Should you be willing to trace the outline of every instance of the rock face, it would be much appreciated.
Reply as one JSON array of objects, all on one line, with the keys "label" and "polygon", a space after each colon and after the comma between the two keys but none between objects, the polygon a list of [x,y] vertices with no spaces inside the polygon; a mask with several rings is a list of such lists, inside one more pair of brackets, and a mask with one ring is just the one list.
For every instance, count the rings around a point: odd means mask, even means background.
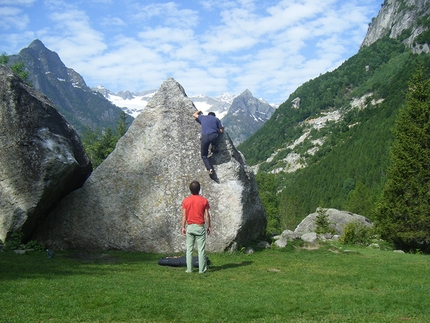
[{"label": "rock face", "polygon": [[58,112],[47,98],[32,88],[23,83],[12,71],[8,66],[0,65],[0,190],[0,239],[4,241],[10,233],[20,230],[24,233],[24,239],[28,239],[37,224],[59,202],[57,201],[72,191],[82,186],[92,169],[90,162],[85,153],[78,135],[74,130]]},{"label": "rock face", "polygon": [[227,134],[221,135],[217,153],[210,158],[217,173],[218,183],[210,178],[200,157],[200,126],[191,116],[197,110],[179,83],[169,77],[145,108],[145,113],[138,116],[107,159],[95,170],[82,188],[73,192],[64,199],[37,231],[35,237],[53,248],[112,249],[131,250],[160,253],[175,253],[185,251],[185,238],[181,233],[181,201],[190,194],[188,186],[192,180],[198,180],[202,187],[201,194],[209,200],[213,231],[207,241],[207,251],[221,251],[233,249],[245,245],[262,234],[266,225],[265,211],[261,203],[254,176],[241,154],[235,149]]},{"label": "rock face", "polygon": [[[350,222],[358,222],[366,226],[371,226],[373,225],[371,221],[365,217],[360,215],[345,211],[341,211],[336,209],[328,208],[330,209],[319,209],[324,211],[330,224],[335,230],[336,234],[340,235],[343,233],[343,229],[346,224]],[[294,232],[302,234],[315,232],[316,228],[316,221],[319,213],[317,208],[317,212],[308,215],[296,228]]]},{"label": "rock face", "polygon": [[291,101],[292,105],[291,108],[294,109],[300,109],[300,107],[301,99],[298,97],[297,97]]},{"label": "rock face", "polygon": [[252,93],[248,90],[245,90],[244,92],[234,99],[230,107],[226,116],[222,120],[223,125],[225,126],[229,135],[233,141],[234,145],[237,145],[244,141],[258,130],[273,114],[276,109],[268,103],[253,97]]},{"label": "rock face", "polygon": [[[404,42],[411,47],[413,46],[415,38],[429,27],[424,26],[419,22],[428,20],[430,13],[430,7],[427,0],[385,0],[377,17],[374,19],[369,27],[367,34],[361,46],[368,46],[384,36],[388,36],[391,38],[396,38],[401,37]],[[420,49],[426,51],[428,54],[428,45]],[[403,31],[407,31],[404,38],[402,35]]]}]

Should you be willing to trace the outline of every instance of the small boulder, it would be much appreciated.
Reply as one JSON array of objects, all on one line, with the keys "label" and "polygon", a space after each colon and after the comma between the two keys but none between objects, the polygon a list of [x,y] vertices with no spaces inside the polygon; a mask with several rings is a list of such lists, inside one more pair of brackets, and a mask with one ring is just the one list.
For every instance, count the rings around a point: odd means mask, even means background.
[{"label": "small boulder", "polygon": [[270,249],[271,247],[269,243],[270,242],[264,241],[260,241],[257,246],[259,248],[266,249]]},{"label": "small boulder", "polygon": [[333,228],[336,234],[341,235],[343,234],[344,226],[348,223],[353,222],[357,222],[364,225],[370,227],[374,224],[367,218],[361,215],[356,214],[346,211],[341,211],[336,209],[330,208],[326,209],[318,208],[316,212],[308,215],[296,228],[294,232],[303,234],[306,233],[314,232],[317,228],[316,222],[319,215],[323,214],[327,215],[327,219],[331,228]]},{"label": "small boulder", "polygon": [[301,235],[299,233],[291,231],[292,230],[284,230],[281,235],[289,240],[292,241],[300,239]]},{"label": "small boulder", "polygon": [[311,243],[315,243],[317,241],[318,237],[316,233],[314,232],[309,232],[311,233],[306,233],[301,236],[301,239],[305,242]]},{"label": "small boulder", "polygon": [[244,254],[248,254],[249,255],[254,253],[255,252],[253,248],[251,247],[247,247],[246,249],[245,247]]},{"label": "small boulder", "polygon": [[287,246],[288,242],[288,240],[284,237],[281,236],[278,240],[275,241],[275,245],[281,248],[283,248]]}]

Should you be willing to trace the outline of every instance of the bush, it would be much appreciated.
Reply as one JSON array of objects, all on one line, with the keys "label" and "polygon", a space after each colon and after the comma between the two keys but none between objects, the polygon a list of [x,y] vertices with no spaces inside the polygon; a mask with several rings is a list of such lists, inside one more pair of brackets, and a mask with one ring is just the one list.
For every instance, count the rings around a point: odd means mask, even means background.
[{"label": "bush", "polygon": [[39,243],[39,242],[35,240],[31,240],[25,245],[25,249],[29,250],[30,249],[37,252],[44,252],[45,250],[44,246]]},{"label": "bush", "polygon": [[23,249],[24,247],[22,244],[23,233],[20,231],[16,231],[11,234],[10,238],[7,238],[4,245],[4,251],[13,250]]},{"label": "bush", "polygon": [[22,242],[24,235],[21,231],[17,231],[13,233],[12,233],[10,237],[11,238],[6,239],[3,250],[7,251],[20,250],[31,250],[41,252],[45,251],[44,250],[44,246],[43,246],[38,242],[34,240],[32,240],[26,243],[27,244],[22,243]]},{"label": "bush", "polygon": [[344,227],[344,231],[340,238],[340,242],[343,244],[365,244],[371,241],[373,229],[361,223],[357,222],[348,222]]}]

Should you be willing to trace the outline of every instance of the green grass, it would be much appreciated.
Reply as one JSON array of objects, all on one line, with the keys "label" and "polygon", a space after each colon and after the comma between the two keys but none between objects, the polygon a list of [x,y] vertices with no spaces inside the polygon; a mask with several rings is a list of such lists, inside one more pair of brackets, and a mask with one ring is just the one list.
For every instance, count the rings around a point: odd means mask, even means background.
[{"label": "green grass", "polygon": [[185,274],[185,268],[162,267],[157,264],[160,255],[140,253],[110,252],[101,254],[75,256],[70,253],[58,253],[51,259],[40,253],[21,255],[5,252],[0,253],[0,322],[6,323],[13,322],[367,322],[430,322],[430,257],[425,255],[405,254],[351,247],[355,252],[346,253],[337,248],[322,247],[318,250],[292,249],[259,251],[251,255],[240,253],[209,254],[214,265],[204,276],[197,273]]}]

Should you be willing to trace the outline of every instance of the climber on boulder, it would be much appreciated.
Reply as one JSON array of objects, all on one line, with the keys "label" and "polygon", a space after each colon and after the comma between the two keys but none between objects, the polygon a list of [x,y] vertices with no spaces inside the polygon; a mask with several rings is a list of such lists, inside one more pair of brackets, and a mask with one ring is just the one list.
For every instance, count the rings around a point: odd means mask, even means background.
[{"label": "climber on boulder", "polygon": [[215,153],[215,147],[218,140],[219,134],[223,132],[224,128],[221,123],[221,122],[216,116],[214,112],[209,112],[207,116],[203,115],[202,111],[198,109],[193,115],[196,121],[201,124],[201,157],[210,176],[214,173],[213,167],[210,162],[208,158],[209,150],[210,145],[212,145],[212,149]]}]

